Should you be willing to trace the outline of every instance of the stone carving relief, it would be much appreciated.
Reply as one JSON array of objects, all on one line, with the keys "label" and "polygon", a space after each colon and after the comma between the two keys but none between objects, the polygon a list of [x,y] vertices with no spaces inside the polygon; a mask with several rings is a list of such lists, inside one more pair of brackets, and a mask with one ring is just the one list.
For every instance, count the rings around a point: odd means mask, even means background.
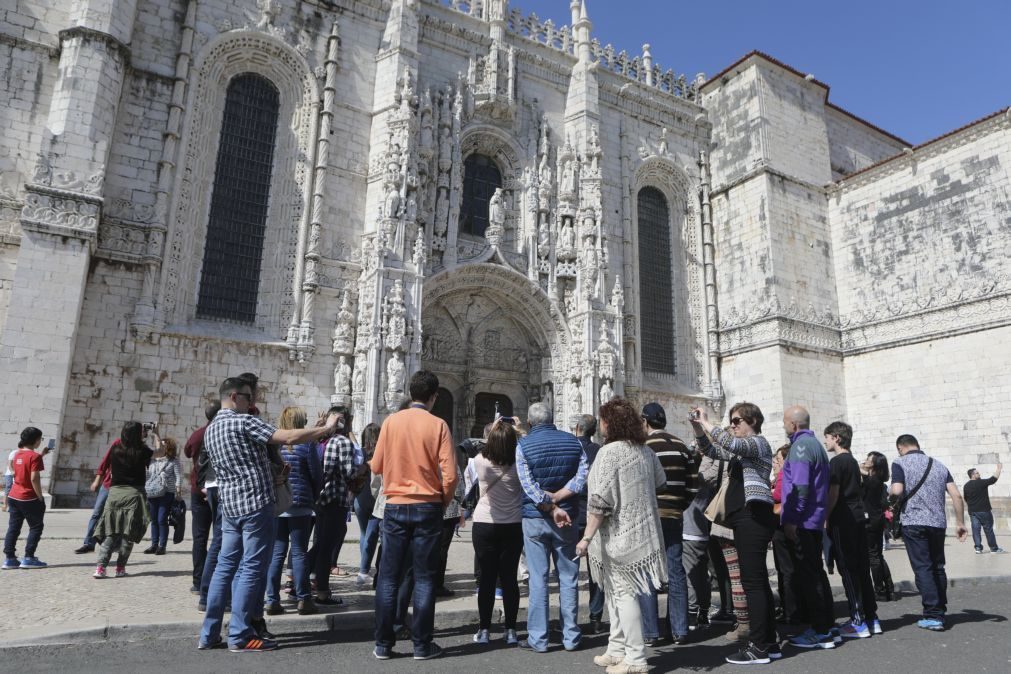
[{"label": "stone carving relief", "polygon": [[336,322],[333,334],[332,352],[335,354],[349,354],[353,352],[355,336],[355,322],[354,315],[351,309],[349,292],[344,292],[342,297],[341,306],[337,316]]},{"label": "stone carving relief", "polygon": [[336,395],[346,397],[350,395],[352,382],[352,370],[347,361],[347,356],[341,355],[335,368],[334,373],[334,383]]}]

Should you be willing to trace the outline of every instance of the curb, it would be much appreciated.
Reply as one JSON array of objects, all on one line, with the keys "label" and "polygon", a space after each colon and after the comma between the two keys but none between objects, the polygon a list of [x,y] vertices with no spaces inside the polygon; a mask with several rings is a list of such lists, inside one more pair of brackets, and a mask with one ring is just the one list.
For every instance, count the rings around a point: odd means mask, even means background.
[{"label": "curb", "polygon": [[[202,627],[203,620],[137,624],[108,623],[102,626],[63,631],[34,637],[0,642],[0,649],[31,647],[49,645],[70,645],[182,638],[190,637],[196,640]],[[272,633],[279,635],[311,633],[352,633],[372,630],[375,624],[375,612],[369,608],[309,616],[265,617]],[[472,608],[456,608],[437,611],[437,629],[448,629],[472,626],[479,622],[479,614],[476,606]],[[968,578],[952,578],[947,582],[950,588],[1011,581],[1011,575],[990,575]],[[895,591],[916,594],[914,581],[904,580],[895,583]],[[845,599],[845,590],[841,587],[833,587],[833,597]],[[526,607],[520,607],[517,622],[526,622]],[[496,605],[496,612],[501,613],[502,608]],[[588,608],[584,605],[580,605],[581,612]]]},{"label": "curb", "polygon": [[[117,642],[130,642],[159,639],[192,638],[196,641],[200,632],[203,620],[137,624],[110,623],[100,626],[64,631],[33,637],[0,642],[0,649],[31,647],[50,645],[72,645]],[[271,632],[280,635],[311,633],[352,633],[372,630],[375,625],[375,615],[373,610],[358,609],[310,616],[291,615],[283,618],[266,616],[267,624]],[[445,610],[437,613],[439,629],[464,627],[476,624],[479,620],[478,611],[476,607]],[[525,620],[526,608],[520,608],[518,620]],[[227,631],[227,619],[224,626]]]}]

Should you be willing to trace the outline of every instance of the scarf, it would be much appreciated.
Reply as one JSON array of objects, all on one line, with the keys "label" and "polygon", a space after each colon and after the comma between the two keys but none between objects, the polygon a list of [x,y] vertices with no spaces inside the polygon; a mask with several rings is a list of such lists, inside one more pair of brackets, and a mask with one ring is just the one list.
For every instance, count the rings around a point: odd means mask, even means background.
[{"label": "scarf", "polygon": [[604,515],[604,520],[590,544],[588,552],[593,575],[601,580],[606,592],[613,592],[616,587],[634,594],[650,593],[667,580],[667,565],[657,506],[656,491],[667,479],[653,451],[625,440],[604,445],[599,451],[588,476],[589,511]]}]

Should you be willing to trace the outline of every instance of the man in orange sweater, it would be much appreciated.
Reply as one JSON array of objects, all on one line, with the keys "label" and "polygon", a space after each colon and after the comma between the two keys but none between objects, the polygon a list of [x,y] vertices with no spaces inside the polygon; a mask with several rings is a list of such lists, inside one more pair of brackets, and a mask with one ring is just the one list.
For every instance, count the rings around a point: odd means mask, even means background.
[{"label": "man in orange sweater", "polygon": [[430,371],[418,371],[410,379],[411,406],[388,417],[382,426],[373,458],[370,464],[373,473],[382,475],[386,503],[382,525],[383,546],[375,599],[376,627],[375,657],[381,660],[390,659],[396,639],[393,627],[400,581],[400,571],[413,552],[414,590],[414,614],[412,630],[415,660],[429,660],[442,654],[441,648],[433,642],[435,599],[434,579],[439,563],[439,547],[444,509],[453,498],[458,480],[456,458],[449,429],[444,421],[430,413],[438,395],[439,381]]}]

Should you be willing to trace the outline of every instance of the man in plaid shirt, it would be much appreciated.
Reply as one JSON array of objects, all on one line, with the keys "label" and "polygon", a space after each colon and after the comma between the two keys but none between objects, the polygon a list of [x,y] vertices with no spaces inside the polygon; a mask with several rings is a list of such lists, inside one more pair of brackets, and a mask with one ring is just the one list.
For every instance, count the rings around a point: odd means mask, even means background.
[{"label": "man in plaid shirt", "polygon": [[229,588],[233,588],[231,620],[229,624],[228,645],[233,652],[274,650],[278,647],[276,641],[258,638],[253,624],[258,605],[262,605],[268,568],[273,548],[275,532],[274,504],[276,500],[267,451],[267,444],[295,444],[320,440],[336,431],[337,418],[331,417],[324,426],[310,429],[280,430],[248,413],[253,397],[253,391],[249,383],[239,378],[228,378],[220,387],[222,409],[207,428],[203,444],[217,477],[222,518],[222,545],[209,590],[205,618],[198,646],[200,651],[222,645],[221,630]]},{"label": "man in plaid shirt", "polygon": [[312,551],[316,582],[316,604],[339,605],[343,603],[341,599],[331,594],[329,585],[330,573],[347,531],[347,515],[353,499],[348,486],[359,470],[359,465],[355,458],[355,447],[347,435],[351,425],[351,412],[347,407],[338,405],[331,408],[328,415],[336,419],[336,434],[325,443],[322,457],[324,484],[316,500],[315,544]]}]

